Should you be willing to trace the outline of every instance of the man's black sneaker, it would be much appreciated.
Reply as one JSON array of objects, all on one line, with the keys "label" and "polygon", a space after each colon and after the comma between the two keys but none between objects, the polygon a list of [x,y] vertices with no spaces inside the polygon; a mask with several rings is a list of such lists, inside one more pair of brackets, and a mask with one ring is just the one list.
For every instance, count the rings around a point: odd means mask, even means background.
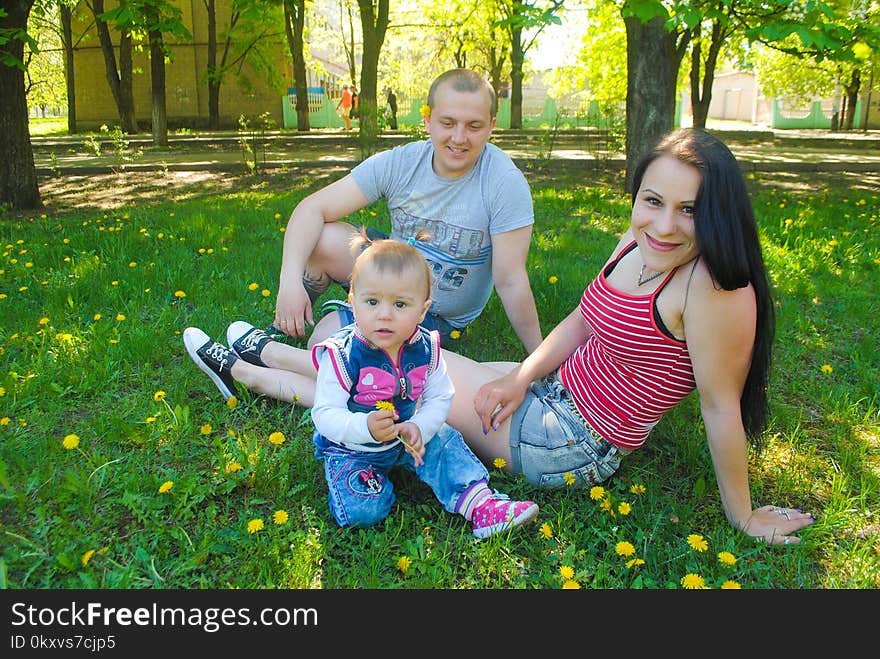
[{"label": "man's black sneaker", "polygon": [[182,333],[187,352],[199,368],[208,375],[223,395],[226,400],[236,395],[235,381],[229,370],[238,358],[233,352],[219,343],[212,341],[204,331],[194,327],[189,327]]},{"label": "man's black sneaker", "polygon": [[266,367],[260,356],[262,351],[266,344],[274,339],[264,331],[244,321],[235,321],[228,326],[226,335],[229,346],[238,357],[249,363],[257,366]]}]

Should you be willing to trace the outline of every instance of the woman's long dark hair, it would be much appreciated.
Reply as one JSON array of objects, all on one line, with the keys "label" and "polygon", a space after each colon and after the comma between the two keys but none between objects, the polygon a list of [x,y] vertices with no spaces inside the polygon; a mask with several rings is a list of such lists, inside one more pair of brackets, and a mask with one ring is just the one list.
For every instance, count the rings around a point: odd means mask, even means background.
[{"label": "woman's long dark hair", "polygon": [[769,414],[767,391],[775,326],[775,315],[769,281],[761,250],[753,208],[738,162],[725,144],[704,130],[694,129],[679,129],[668,134],[637,164],[633,179],[633,200],[634,204],[646,168],[660,156],[669,155],[701,171],[701,182],[695,205],[695,235],[700,254],[717,286],[725,290],[734,290],[752,284],[755,292],[757,308],[756,332],[750,367],[741,398],[741,412],[744,427],[749,438],[757,445],[767,423]]}]

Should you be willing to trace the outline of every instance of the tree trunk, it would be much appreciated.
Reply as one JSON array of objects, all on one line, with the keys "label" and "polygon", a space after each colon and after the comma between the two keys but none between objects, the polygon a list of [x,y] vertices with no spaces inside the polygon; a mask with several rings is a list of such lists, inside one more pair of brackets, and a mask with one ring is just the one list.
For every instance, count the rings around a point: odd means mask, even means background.
[{"label": "tree trunk", "polygon": [[166,87],[164,53],[162,32],[154,30],[149,32],[151,83],[152,128],[153,146],[168,147],[166,102]]},{"label": "tree trunk", "polygon": [[518,129],[522,128],[522,108],[523,92],[522,87],[524,54],[522,46],[522,28],[515,25],[511,28],[511,85],[510,108],[510,129]]},{"label": "tree trunk", "polygon": [[95,24],[104,57],[106,76],[110,90],[116,104],[122,132],[130,134],[137,134],[138,130],[135,112],[133,88],[133,72],[131,36],[127,30],[121,29],[120,32],[118,69],[115,51],[107,22],[98,17],[104,12],[104,0],[93,0],[89,5],[95,18]]},{"label": "tree trunk", "polygon": [[854,128],[855,111],[858,99],[858,95],[861,85],[861,74],[860,69],[854,68],[852,72],[849,84],[844,86],[847,101],[846,110],[843,121],[843,130],[850,131]]},{"label": "tree trunk", "polygon": [[215,0],[205,0],[208,21],[207,30],[207,61],[208,109],[209,113],[208,126],[212,131],[220,129],[219,110],[220,81],[217,71],[217,36]]},{"label": "tree trunk", "polygon": [[693,118],[693,127],[705,129],[712,97],[712,90],[718,57],[722,46],[728,36],[719,22],[713,22],[711,39],[701,81],[700,70],[702,64],[701,33],[698,25],[689,35],[693,41],[692,54],[692,62],[690,78],[691,90],[691,106]]},{"label": "tree trunk", "polygon": [[389,7],[389,0],[378,0],[375,15],[373,9],[373,0],[358,0],[361,18],[363,38],[363,49],[361,65],[361,78],[358,101],[359,136],[361,157],[366,158],[376,151],[378,143],[378,118],[377,89],[379,57],[388,25]]},{"label": "tree trunk", "polygon": [[[13,38],[4,43],[0,43],[0,155],[0,205],[8,204],[14,209],[39,209],[42,205],[37,180],[30,135],[23,68],[5,63],[9,60],[22,64],[24,43],[21,39]],[[0,27],[4,30],[16,30],[26,34],[28,18],[35,0],[4,0],[3,6],[8,15],[0,17]]]},{"label": "tree trunk", "polygon": [[626,155],[626,192],[632,192],[632,177],[634,168],[643,155],[652,148],[659,138],[672,129],[674,123],[675,91],[677,74],[674,36],[666,30],[662,17],[656,17],[645,23],[634,16],[624,18],[627,37]]},{"label": "tree trunk", "polygon": [[305,0],[284,0],[283,4],[285,20],[285,31],[288,47],[293,64],[293,81],[296,92],[297,131],[309,131],[308,84],[305,59],[303,52],[303,40],[305,9]]},{"label": "tree trunk", "polygon": [[71,13],[70,7],[63,3],[59,5],[62,40],[62,45],[64,56],[64,68],[67,102],[68,134],[74,135],[77,131],[76,108],[75,79],[74,58]]}]

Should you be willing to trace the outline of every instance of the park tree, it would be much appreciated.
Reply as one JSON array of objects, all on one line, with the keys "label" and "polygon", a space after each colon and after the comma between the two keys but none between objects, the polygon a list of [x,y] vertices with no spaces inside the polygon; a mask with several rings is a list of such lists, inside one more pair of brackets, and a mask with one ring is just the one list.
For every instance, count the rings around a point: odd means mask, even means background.
[{"label": "park tree", "polygon": [[3,156],[0,160],[0,205],[8,205],[15,209],[34,209],[42,207],[29,132],[27,103],[25,93],[24,74],[25,68],[23,56],[26,42],[34,45],[28,34],[28,19],[35,0],[5,0],[0,9],[0,152]]},{"label": "park tree", "polygon": [[522,127],[522,86],[524,75],[524,64],[526,55],[530,48],[534,46],[544,28],[550,24],[560,24],[559,12],[563,4],[563,0],[535,0],[531,3],[520,0],[494,0],[499,6],[501,17],[497,24],[503,26],[508,33],[510,46],[511,80],[510,109],[511,107],[510,128],[518,129]]},{"label": "park tree", "polygon": [[375,152],[378,142],[378,107],[377,100],[379,59],[389,20],[389,0],[358,0],[363,43],[357,115],[359,120],[359,138],[361,154],[364,158]]},{"label": "park tree", "polygon": [[25,90],[29,108],[38,110],[43,117],[49,109],[60,109],[66,105],[66,94],[64,72],[64,55],[61,43],[60,25],[58,7],[51,4],[47,6],[34,6],[29,19],[29,32],[37,46],[36,49],[26,47],[24,53],[25,75]]},{"label": "park tree", "polygon": [[151,127],[154,146],[168,146],[168,135],[166,93],[166,76],[165,59],[172,55],[165,39],[166,34],[178,39],[191,39],[191,34],[181,21],[182,11],[168,0],[125,0],[122,4],[112,10],[105,12],[104,17],[118,28],[129,33],[138,32],[146,35],[150,58],[151,88]]},{"label": "park tree", "polygon": [[[133,86],[133,51],[134,45],[131,29],[123,25],[117,25],[118,35],[118,58],[114,45],[104,0],[86,0],[86,4],[94,17],[96,30],[104,59],[106,77],[110,91],[116,105],[122,132],[135,135],[138,131],[135,109]],[[123,3],[119,9],[125,8]]]},{"label": "park tree", "polygon": [[310,131],[309,119],[308,92],[304,46],[306,0],[283,0],[285,32],[288,48],[293,65],[293,81],[296,92],[295,110],[297,115],[297,130],[302,131]]},{"label": "park tree", "polygon": [[[215,0],[202,0],[206,11],[207,21],[206,65],[205,78],[208,90],[208,127],[213,130],[220,129],[220,104],[221,88],[231,75],[238,75],[238,82],[245,87],[251,83],[241,72],[245,61],[272,85],[281,77],[275,69],[275,56],[281,45],[279,24],[282,13],[276,0],[227,0],[219,3]],[[287,4],[304,4],[304,0],[282,0],[284,13],[287,9]],[[218,13],[218,3],[227,9]]]}]

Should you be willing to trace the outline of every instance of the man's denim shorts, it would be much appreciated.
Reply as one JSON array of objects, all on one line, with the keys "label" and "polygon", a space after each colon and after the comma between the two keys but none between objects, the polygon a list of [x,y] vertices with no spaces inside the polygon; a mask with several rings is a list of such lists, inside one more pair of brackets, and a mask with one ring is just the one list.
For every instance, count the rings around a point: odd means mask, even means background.
[{"label": "man's denim shorts", "polygon": [[600,437],[586,422],[574,406],[569,394],[555,377],[551,376],[531,383],[524,401],[511,417],[510,442],[512,465],[515,471],[523,473],[527,482],[537,486],[555,487],[578,483],[590,486],[602,482],[614,474],[620,466],[620,458],[629,452]]}]

